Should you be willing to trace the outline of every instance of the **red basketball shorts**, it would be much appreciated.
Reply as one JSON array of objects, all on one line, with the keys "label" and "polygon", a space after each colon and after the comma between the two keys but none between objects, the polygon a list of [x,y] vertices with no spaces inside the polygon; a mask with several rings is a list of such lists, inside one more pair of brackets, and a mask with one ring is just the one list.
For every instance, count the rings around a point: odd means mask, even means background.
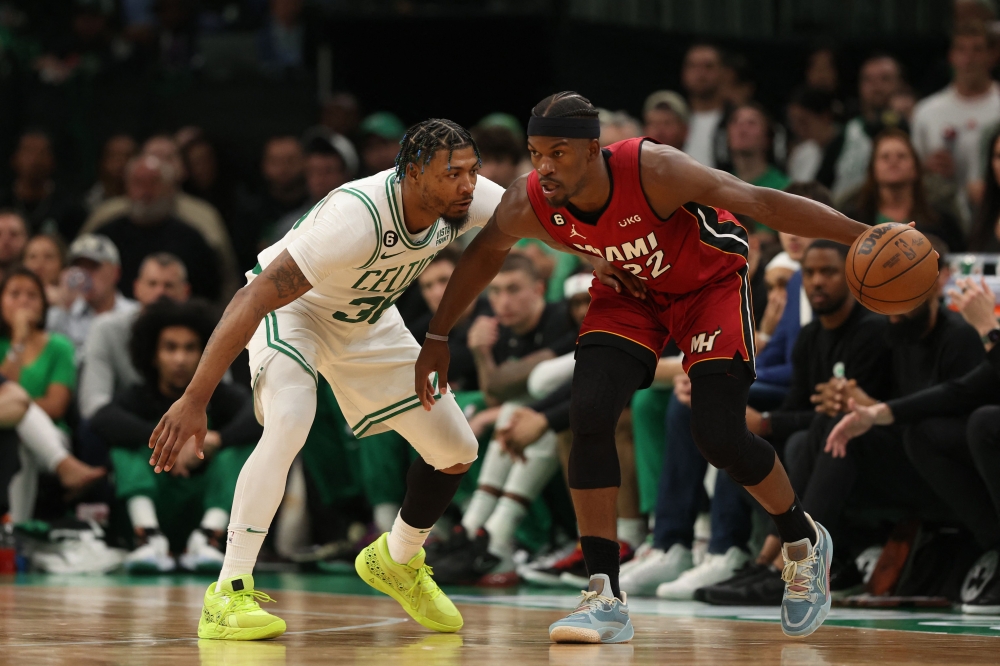
[{"label": "red basketball shorts", "polygon": [[626,293],[621,294],[595,280],[590,290],[592,302],[581,327],[579,346],[602,345],[619,347],[643,361],[650,369],[650,381],[661,353],[669,339],[673,338],[684,354],[683,368],[691,376],[722,372],[727,372],[733,359],[737,356],[754,367],[754,324],[747,270],[743,269],[687,294],[670,294],[649,291],[645,300]]}]

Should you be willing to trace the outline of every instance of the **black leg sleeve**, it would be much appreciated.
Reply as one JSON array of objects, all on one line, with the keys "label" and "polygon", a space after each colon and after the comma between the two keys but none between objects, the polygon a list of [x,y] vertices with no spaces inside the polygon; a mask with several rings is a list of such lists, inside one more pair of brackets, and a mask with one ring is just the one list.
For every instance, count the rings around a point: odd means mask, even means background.
[{"label": "black leg sleeve", "polygon": [[405,522],[412,527],[420,529],[430,529],[444,513],[458,488],[464,474],[449,474],[436,470],[422,459],[418,457],[409,468],[407,475],[407,489],[401,508],[400,515]]}]

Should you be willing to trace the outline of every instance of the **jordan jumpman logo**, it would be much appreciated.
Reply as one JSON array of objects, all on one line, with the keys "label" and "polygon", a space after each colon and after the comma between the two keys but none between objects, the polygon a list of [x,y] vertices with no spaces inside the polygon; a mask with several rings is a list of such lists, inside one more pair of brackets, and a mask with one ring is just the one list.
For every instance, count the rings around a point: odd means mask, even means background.
[{"label": "jordan jumpman logo", "polygon": [[577,237],[579,237],[586,240],[586,236],[583,235],[578,232],[575,228],[575,224],[574,223],[571,227],[571,229],[570,238]]}]

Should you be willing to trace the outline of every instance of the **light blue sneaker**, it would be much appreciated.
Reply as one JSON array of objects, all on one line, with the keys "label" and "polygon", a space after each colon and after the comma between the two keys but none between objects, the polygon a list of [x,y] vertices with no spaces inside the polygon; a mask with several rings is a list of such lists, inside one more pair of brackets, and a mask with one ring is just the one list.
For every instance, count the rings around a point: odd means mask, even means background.
[{"label": "light blue sneaker", "polygon": [[621,599],[615,598],[611,590],[609,577],[604,574],[596,574],[590,577],[589,589],[583,592],[583,597],[578,607],[565,618],[552,624],[549,629],[550,639],[556,643],[622,643],[631,640],[634,634],[628,611],[626,594],[622,592]]},{"label": "light blue sneaker", "polygon": [[827,530],[810,518],[810,522],[815,527],[818,537],[814,545],[807,539],[783,544],[782,551],[785,562],[782,578],[786,584],[781,606],[781,624],[784,634],[791,637],[804,637],[811,634],[822,625],[831,608],[830,571],[833,549],[832,540]]}]

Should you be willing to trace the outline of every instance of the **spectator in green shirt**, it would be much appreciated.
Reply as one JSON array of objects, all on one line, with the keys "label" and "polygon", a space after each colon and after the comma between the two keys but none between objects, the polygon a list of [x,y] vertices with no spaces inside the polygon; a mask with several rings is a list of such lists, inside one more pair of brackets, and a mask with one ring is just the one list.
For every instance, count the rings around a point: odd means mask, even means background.
[{"label": "spectator in green shirt", "polygon": [[763,107],[756,103],[750,102],[735,109],[730,116],[727,128],[729,148],[734,174],[742,180],[756,186],[784,190],[789,183],[788,177],[773,165],[773,139],[770,119]]},{"label": "spectator in green shirt", "polygon": [[19,383],[34,401],[54,421],[65,430],[64,418],[69,407],[76,380],[73,343],[63,335],[47,332],[44,327],[47,307],[44,285],[36,275],[24,267],[12,268],[0,283],[0,357],[4,358],[0,366],[0,375]]}]

